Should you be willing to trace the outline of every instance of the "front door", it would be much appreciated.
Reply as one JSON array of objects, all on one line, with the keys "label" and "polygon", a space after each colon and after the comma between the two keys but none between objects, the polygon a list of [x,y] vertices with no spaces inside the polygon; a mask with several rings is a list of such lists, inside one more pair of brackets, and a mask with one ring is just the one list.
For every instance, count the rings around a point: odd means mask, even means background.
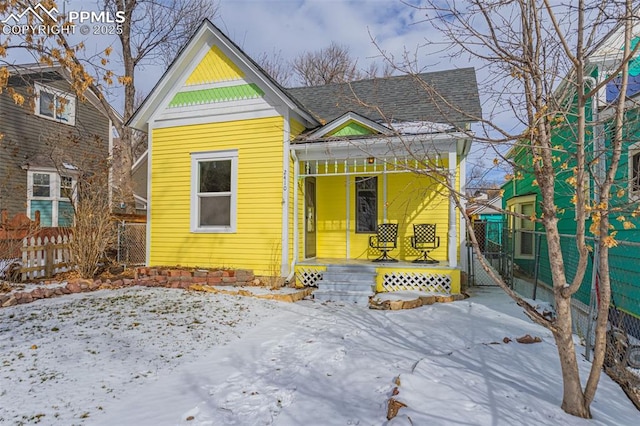
[{"label": "front door", "polygon": [[305,178],[305,258],[311,258],[316,256],[316,179],[312,177]]}]

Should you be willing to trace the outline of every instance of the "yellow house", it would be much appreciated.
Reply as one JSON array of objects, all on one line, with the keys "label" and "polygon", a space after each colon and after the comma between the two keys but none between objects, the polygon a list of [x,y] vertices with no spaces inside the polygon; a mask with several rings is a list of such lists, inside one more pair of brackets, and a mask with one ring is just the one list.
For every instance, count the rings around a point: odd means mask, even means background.
[{"label": "yellow house", "polygon": [[[480,112],[474,69],[463,69],[285,90],[210,21],[204,21],[128,124],[148,133],[147,232],[147,265],[249,268],[257,275],[286,277],[300,285],[319,285],[318,298],[358,300],[374,286],[377,291],[412,289],[450,293],[459,292],[464,256],[464,225],[442,180],[445,176],[456,190],[464,192],[465,160],[471,145],[469,125]],[[417,224],[433,224],[438,242],[425,255],[413,245]],[[396,229],[395,247],[384,256],[378,243],[385,223]],[[364,279],[369,285],[364,290],[359,286]]]}]

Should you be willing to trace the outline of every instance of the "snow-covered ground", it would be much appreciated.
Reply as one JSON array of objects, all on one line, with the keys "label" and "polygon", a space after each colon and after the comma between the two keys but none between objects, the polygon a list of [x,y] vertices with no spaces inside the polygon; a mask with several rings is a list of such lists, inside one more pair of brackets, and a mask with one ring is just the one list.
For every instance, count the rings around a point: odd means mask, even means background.
[{"label": "snow-covered ground", "polygon": [[[294,304],[252,298],[166,289],[133,288],[72,295],[0,309],[0,424],[95,425],[556,425],[640,425],[640,415],[619,387],[604,374],[592,408],[594,419],[590,421],[570,417],[559,408],[562,389],[557,352],[550,333],[526,319],[519,309],[497,289],[476,290],[473,297],[459,302],[432,305],[404,311],[378,311],[356,306],[306,301]],[[397,400],[407,404],[391,422],[386,421],[387,402],[399,381]],[[541,344],[517,344],[514,338],[527,334],[543,338]],[[581,360],[583,376],[587,373],[588,363]]]}]

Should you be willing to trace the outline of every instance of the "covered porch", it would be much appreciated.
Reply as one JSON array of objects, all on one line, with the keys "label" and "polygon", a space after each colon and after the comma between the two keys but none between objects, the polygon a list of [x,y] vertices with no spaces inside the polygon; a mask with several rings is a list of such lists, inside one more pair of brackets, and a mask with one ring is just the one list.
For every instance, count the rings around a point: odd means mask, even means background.
[{"label": "covered porch", "polygon": [[[295,143],[291,145],[295,186],[293,205],[294,268],[298,284],[307,286],[316,284],[328,267],[345,266],[355,267],[359,266],[376,271],[375,290],[379,292],[411,289],[450,294],[460,292],[460,268],[464,253],[460,248],[465,232],[455,204],[442,180],[446,179],[458,190],[464,190],[464,161],[470,142],[466,134],[454,132],[423,135],[371,137],[342,140]],[[372,262],[382,254],[369,243],[376,235],[378,224],[397,223],[397,239],[395,247],[387,253],[396,262]],[[412,244],[415,224],[434,224],[438,243],[428,254],[433,263],[413,263],[424,254]]]}]

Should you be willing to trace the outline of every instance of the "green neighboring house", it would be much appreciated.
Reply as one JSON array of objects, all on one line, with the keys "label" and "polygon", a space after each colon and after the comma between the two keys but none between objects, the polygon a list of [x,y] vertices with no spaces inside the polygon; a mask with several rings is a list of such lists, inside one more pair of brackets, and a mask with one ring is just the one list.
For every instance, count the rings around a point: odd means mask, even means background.
[{"label": "green neighboring house", "polygon": [[[640,318],[640,266],[637,261],[640,257],[640,219],[630,214],[638,205],[640,198],[640,106],[640,55],[630,63],[627,99],[633,103],[625,118],[623,149],[611,200],[612,207],[619,207],[621,211],[610,219],[617,232],[615,238],[620,244],[610,250],[610,262],[612,283],[613,303],[620,309]],[[533,161],[530,150],[521,147],[512,149],[508,155],[516,165],[513,178],[503,185],[503,208],[528,216],[541,217],[541,195],[530,167]],[[511,217],[509,226],[515,231],[513,239],[513,255],[516,268],[528,275],[534,276],[536,265],[536,253],[539,252],[538,278],[540,285],[550,287],[552,282],[546,241],[544,237],[527,231],[544,231],[541,226],[529,220]],[[572,280],[577,260],[577,251],[572,236],[576,234],[575,210],[572,200],[576,190],[566,181],[572,174],[572,160],[568,154],[565,159],[558,153],[558,172],[556,178],[556,204],[559,209],[559,231],[563,236],[561,243],[568,279]],[[620,77],[616,77],[598,94],[595,105],[587,105],[588,112],[587,161],[594,160],[598,155],[598,146],[603,146],[606,154],[593,164],[600,163],[605,170],[610,160],[611,126],[612,104],[618,98]],[[589,57],[590,75],[597,81],[609,77],[609,71],[616,67],[621,54],[622,26],[606,36]],[[553,145],[571,152],[575,142],[570,122],[554,135]],[[585,304],[589,305],[592,282],[591,261],[576,299]],[[598,172],[596,165],[591,168],[587,187],[589,204],[594,201],[595,178]],[[635,28],[633,46],[640,41],[640,28]]]}]

